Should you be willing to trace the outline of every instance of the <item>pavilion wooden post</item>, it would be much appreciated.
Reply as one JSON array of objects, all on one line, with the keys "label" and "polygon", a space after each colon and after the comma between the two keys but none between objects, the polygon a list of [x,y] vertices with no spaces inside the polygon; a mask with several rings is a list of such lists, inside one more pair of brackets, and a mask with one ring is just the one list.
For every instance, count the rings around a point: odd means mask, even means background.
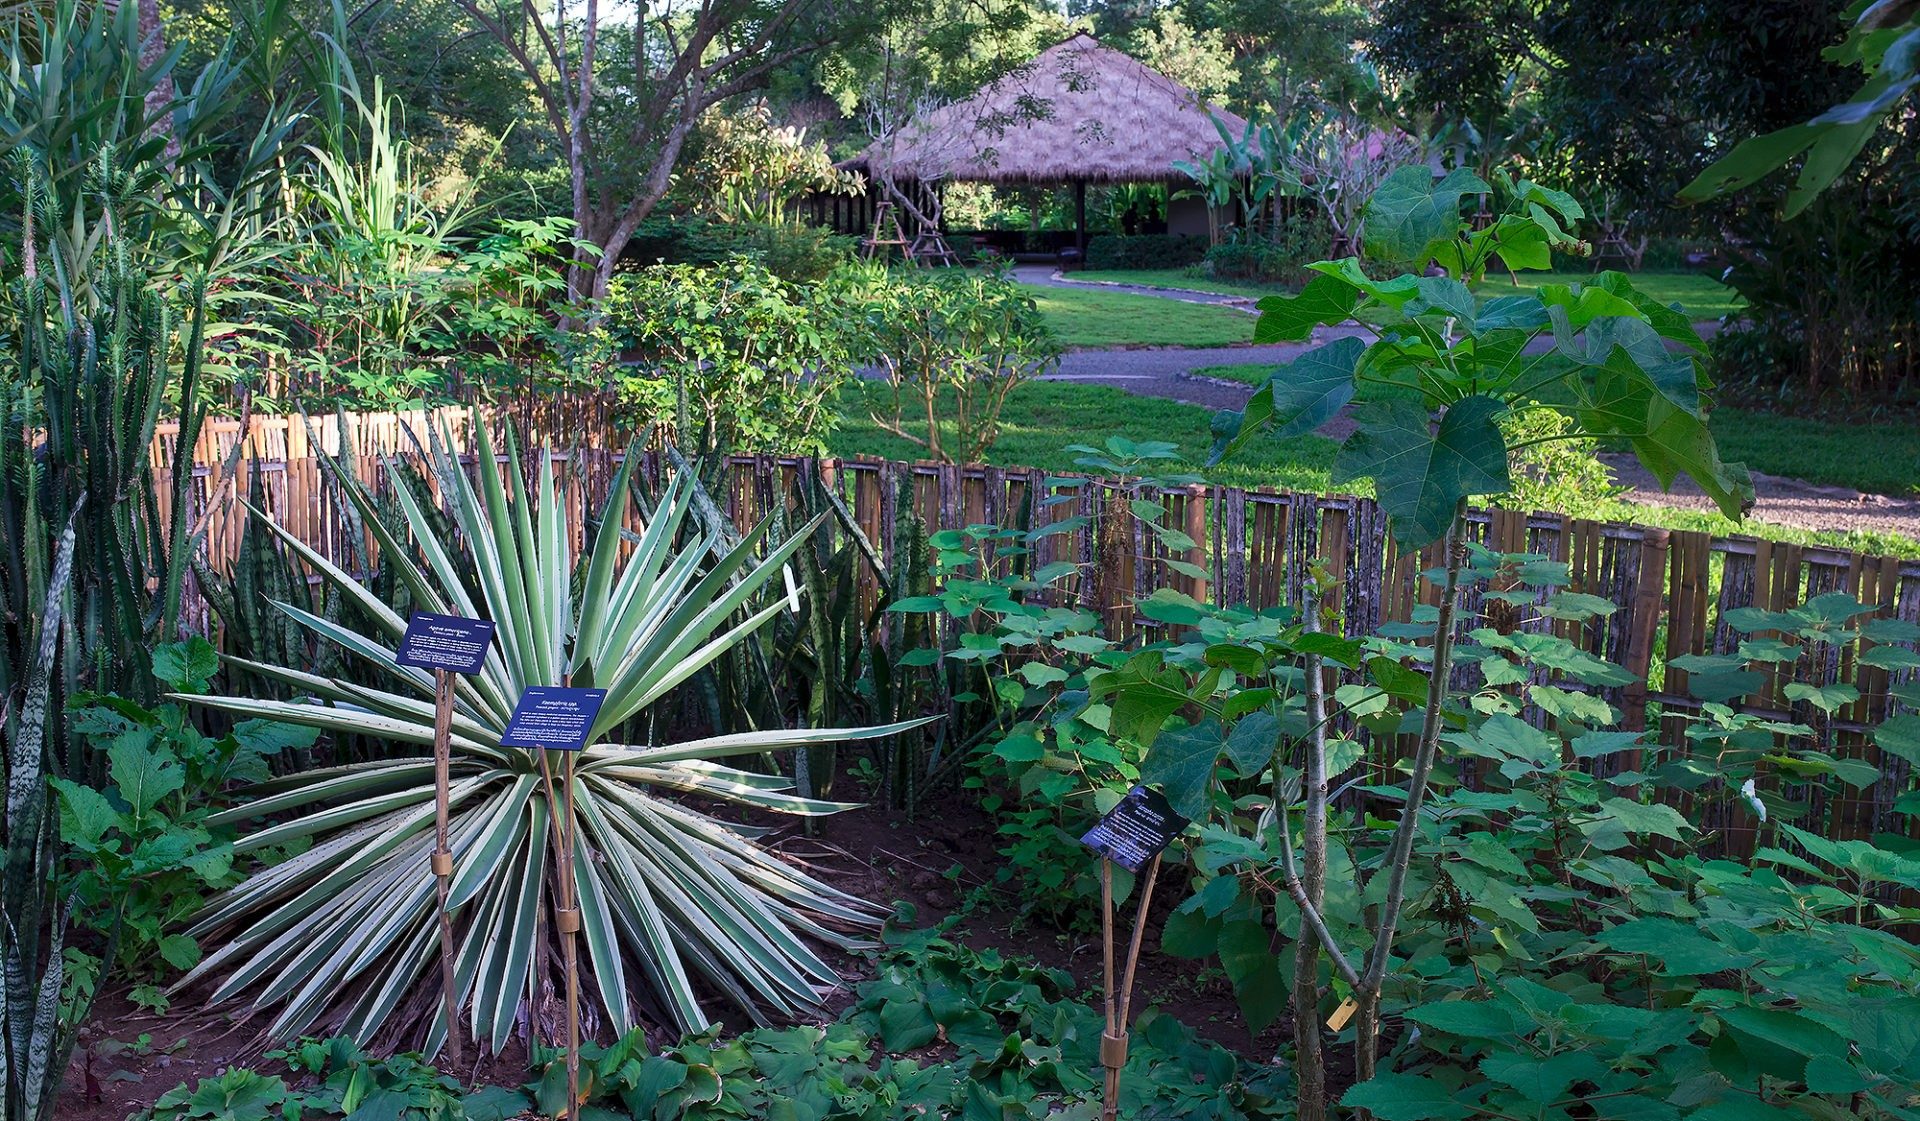
[{"label": "pavilion wooden post", "polygon": [[1080,260],[1080,267],[1086,268],[1085,256],[1087,247],[1086,224],[1086,190],[1087,182],[1084,178],[1074,179],[1076,227],[1076,247]]},{"label": "pavilion wooden post", "polygon": [[453,863],[449,840],[450,772],[450,739],[454,700],[453,674],[445,669],[435,669],[436,701],[434,744],[436,794],[436,841],[430,864],[437,883],[438,916],[441,950],[441,971],[443,990],[443,1007],[449,1053],[455,1066],[462,1064],[462,1047],[458,1022],[455,983],[455,943],[449,904],[450,885]]}]

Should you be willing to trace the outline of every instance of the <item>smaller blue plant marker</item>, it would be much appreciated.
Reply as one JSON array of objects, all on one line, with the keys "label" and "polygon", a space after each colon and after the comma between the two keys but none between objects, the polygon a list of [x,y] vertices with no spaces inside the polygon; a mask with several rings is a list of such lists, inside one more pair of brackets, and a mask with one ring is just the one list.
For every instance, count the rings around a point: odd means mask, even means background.
[{"label": "smaller blue plant marker", "polygon": [[[1103,945],[1105,1025],[1100,1047],[1100,1061],[1105,1070],[1103,1121],[1117,1120],[1121,1074],[1127,1060],[1131,997],[1144,926],[1163,851],[1189,825],[1189,820],[1175,812],[1162,794],[1146,786],[1136,786],[1080,839],[1102,858]],[[1117,863],[1136,874],[1146,868],[1121,984],[1116,987],[1112,868]]]},{"label": "smaller blue plant marker", "polygon": [[1162,794],[1146,786],[1136,786],[1081,838],[1082,842],[1106,859],[1138,874],[1172,842],[1189,824],[1188,820],[1175,812]]},{"label": "smaller blue plant marker", "polygon": [[399,665],[434,671],[436,704],[434,735],[436,790],[436,846],[429,859],[438,890],[444,1016],[450,1055],[456,1067],[462,1060],[457,1018],[454,933],[448,903],[453,865],[449,833],[450,773],[450,745],[454,700],[453,674],[472,675],[481,672],[496,628],[492,621],[425,612],[414,612],[394,658]]},{"label": "smaller blue plant marker", "polygon": [[607,694],[605,689],[530,686],[522,694],[501,736],[501,746],[580,752],[585,747],[594,722]]},{"label": "smaller blue plant marker", "polygon": [[496,627],[492,621],[415,611],[411,618],[396,655],[396,661],[403,666],[470,675],[481,673]]}]

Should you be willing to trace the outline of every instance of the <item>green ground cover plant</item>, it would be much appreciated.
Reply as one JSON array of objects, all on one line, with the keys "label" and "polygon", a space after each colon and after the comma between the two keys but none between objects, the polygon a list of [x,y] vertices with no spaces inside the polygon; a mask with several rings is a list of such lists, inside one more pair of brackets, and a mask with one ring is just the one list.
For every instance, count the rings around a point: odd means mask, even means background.
[{"label": "green ground cover plant", "polygon": [[[1344,1093],[1343,1102],[1385,1120],[1552,1115],[1577,1107],[1597,1117],[1897,1116],[1915,1091],[1912,1036],[1899,1028],[1920,956],[1893,928],[1915,914],[1888,892],[1920,880],[1920,862],[1904,840],[1828,842],[1834,798],[1880,782],[1882,770],[1836,750],[1827,718],[1859,696],[1850,686],[1791,685],[1798,720],[1742,711],[1737,697],[1773,675],[1793,679],[1834,648],[1891,668],[1912,664],[1919,629],[1832,594],[1787,613],[1735,613],[1741,652],[1692,662],[1701,710],[1687,719],[1686,747],[1667,750],[1620,726],[1625,714],[1594,695],[1630,676],[1541,628],[1547,618],[1591,625],[1612,606],[1560,590],[1565,570],[1536,557],[1472,553],[1469,582],[1497,581],[1520,616],[1469,632],[1458,649],[1475,683],[1448,699],[1443,759],[1416,833],[1405,943],[1392,973],[1391,1068]],[[1316,1020],[1353,991],[1356,965],[1303,972],[1298,953],[1266,954],[1265,915],[1277,912],[1284,950],[1306,929],[1340,947],[1366,944],[1390,832],[1404,767],[1375,762],[1371,751],[1421,722],[1425,621],[1393,625],[1371,640],[1331,639],[1312,616],[1286,610],[1258,616],[1191,606],[1180,638],[1142,652],[1090,688],[1108,721],[1153,742],[1140,773],[1198,822],[1184,855],[1194,869],[1193,891],[1166,927],[1167,952],[1222,959],[1252,1025],[1276,1018],[1287,999],[1317,991]],[[1375,810],[1335,809],[1325,899],[1308,911],[1296,849],[1316,825],[1306,794],[1320,779],[1366,795]],[[1913,716],[1897,716],[1873,733],[1888,760],[1920,754]],[[1716,852],[1711,822],[1753,825],[1761,834],[1751,861]],[[1322,724],[1310,684],[1324,663],[1352,673],[1325,701],[1345,714]],[[1318,773],[1311,753],[1324,727],[1326,762]],[[1263,781],[1286,814],[1264,813]],[[1593,768],[1617,761],[1604,782]],[[1277,732],[1281,755],[1263,754]],[[1691,798],[1686,817],[1671,802]]]},{"label": "green ground cover plant", "polygon": [[[1920,848],[1896,828],[1863,840],[1831,841],[1845,799],[1893,780],[1895,821],[1920,818],[1920,794],[1903,768],[1920,759],[1920,684],[1892,686],[1905,711],[1868,730],[1881,764],[1864,759],[1839,715],[1864,695],[1853,683],[1812,684],[1834,660],[1898,675],[1920,665],[1920,627],[1833,592],[1786,611],[1730,611],[1734,649],[1681,662],[1695,705],[1668,710],[1684,731],[1677,744],[1652,737],[1662,717],[1611,703],[1632,675],[1581,646],[1617,608],[1568,588],[1565,564],[1469,547],[1458,576],[1488,613],[1454,647],[1464,677],[1441,700],[1443,743],[1411,843],[1404,927],[1387,977],[1385,1070],[1339,1093],[1344,1107],[1388,1121],[1496,1117],[1694,1118],[1907,1117],[1920,1047],[1902,1019],[1914,1013],[1920,954],[1899,932],[1920,913],[1902,900],[1920,881]],[[1253,612],[1198,603],[1167,590],[1134,604],[1137,615],[1161,626],[1140,644],[1115,644],[1076,606],[1032,602],[1060,573],[1021,566],[1032,537],[984,526],[939,535],[943,577],[936,595],[894,609],[949,616],[958,626],[941,663],[977,674],[999,730],[976,747],[976,773],[1000,796],[1009,886],[1038,900],[1090,902],[1072,835],[1136,780],[1156,785],[1193,824],[1169,855],[1188,890],[1163,930],[1163,952],[1220,964],[1254,1031],[1309,993],[1312,1024],[1354,993],[1353,961],[1312,963],[1294,950],[1308,930],[1336,947],[1369,942],[1404,795],[1405,746],[1433,708],[1430,640],[1442,609],[1431,605],[1369,637],[1341,637],[1341,588],[1316,571],[1304,607]],[[1309,909],[1300,849],[1310,828],[1328,830],[1325,895]],[[1771,683],[1783,689],[1790,712],[1745,700]],[[1751,857],[1729,849],[1728,829],[1754,831]],[[1307,791],[1329,784],[1325,823],[1318,823]],[[984,556],[1016,570],[987,578]]]},{"label": "green ground cover plant", "polygon": [[1087,289],[1029,286],[1042,315],[1063,346],[1093,348],[1137,346],[1176,347],[1218,347],[1246,343],[1252,340],[1253,318],[1242,311],[1211,305],[1186,303],[1159,297]]},{"label": "green ground cover plant", "polygon": [[[610,1044],[583,1047],[582,1076],[588,1102],[577,1115],[587,1121],[708,1121],[764,1117],[806,1121],[891,1121],[899,1117],[1088,1121],[1100,1117],[1100,1012],[1079,1000],[1070,974],[992,951],[976,952],[937,930],[891,930],[874,956],[875,976],[856,987],[853,1002],[831,1023],[757,1028],[732,1036],[711,1029],[656,1047],[637,1030]],[[555,1051],[536,1047],[534,1080],[523,1088],[489,1087],[469,1093],[410,1054],[376,1061],[345,1039],[307,1040],[267,1056],[287,1063],[292,1079],[240,1067],[171,1091],[140,1121],[269,1121],[380,1117],[398,1121],[503,1121],[533,1108],[550,1117],[565,1109],[565,1064]],[[1129,1116],[1261,1121],[1285,1116],[1285,1069],[1239,1058],[1158,1009],[1142,1013],[1129,1054],[1122,1106]]]}]

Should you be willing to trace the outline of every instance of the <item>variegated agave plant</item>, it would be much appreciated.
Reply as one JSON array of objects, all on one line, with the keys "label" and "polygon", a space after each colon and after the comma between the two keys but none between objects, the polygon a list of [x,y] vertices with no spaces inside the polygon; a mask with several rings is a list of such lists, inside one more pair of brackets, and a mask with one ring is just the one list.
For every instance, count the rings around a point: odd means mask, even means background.
[{"label": "variegated agave plant", "polygon": [[[634,1024],[639,1004],[692,1030],[707,1025],[702,986],[758,1017],[808,1009],[838,977],[813,946],[852,944],[883,912],[776,859],[756,844],[757,831],[701,814],[692,803],[713,801],[801,815],[827,814],[848,807],[796,796],[784,778],[719,765],[727,756],[894,733],[907,727],[754,731],[668,745],[601,742],[785,608],[790,584],[767,605],[757,601],[807,534],[757,556],[766,525],[718,555],[690,523],[691,487],[673,482],[640,534],[622,542],[629,469],[619,472],[574,600],[575,563],[550,456],[543,456],[535,502],[516,471],[502,472],[482,437],[477,485],[443,452],[434,467],[477,574],[478,601],[463,586],[450,544],[439,540],[407,485],[394,487],[424,567],[382,525],[365,493],[349,487],[382,551],[422,610],[494,619],[498,637],[481,675],[459,679],[452,740],[451,825],[458,1003],[474,1037],[499,1050],[523,1016],[551,958],[549,804],[537,753],[499,745],[500,733],[524,687],[562,683],[609,690],[577,772],[577,890],[584,921],[583,989],[619,1031]],[[423,1040],[430,1052],[443,1044],[435,885],[429,866],[434,820],[432,675],[394,662],[406,620],[349,576],[276,525],[283,541],[379,625],[362,635],[286,603],[281,610],[386,673],[388,688],[370,688],[286,667],[238,662],[313,698],[309,703],[191,696],[197,704],[421,747],[421,756],[306,772],[263,784],[222,822],[271,821],[236,844],[242,854],[308,840],[310,849],[252,876],[211,903],[190,931],[213,949],[180,985],[218,977],[214,1000],[241,997],[274,1014],[269,1033],[287,1039],[320,1025],[366,1040],[384,1030]]]}]

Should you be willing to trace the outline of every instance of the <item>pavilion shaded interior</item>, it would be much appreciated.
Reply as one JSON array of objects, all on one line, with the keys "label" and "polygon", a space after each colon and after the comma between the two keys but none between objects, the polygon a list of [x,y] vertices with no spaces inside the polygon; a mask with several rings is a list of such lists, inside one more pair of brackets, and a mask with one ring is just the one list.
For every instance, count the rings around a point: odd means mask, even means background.
[{"label": "pavilion shaded interior", "polygon": [[[879,139],[840,166],[867,174],[870,186],[865,196],[818,195],[804,203],[814,221],[848,233],[868,234],[884,193],[875,178],[889,175],[902,191],[930,192],[950,182],[976,182],[1004,186],[1071,186],[1075,200],[1074,246],[1083,254],[1086,246],[1086,194],[1089,184],[1185,182],[1172,168],[1176,161],[1204,161],[1223,145],[1219,125],[1236,138],[1247,130],[1244,118],[1202,100],[1183,84],[1081,33],[1049,48],[1028,64],[982,87],[969,97],[922,114],[888,137]],[[1209,228],[1205,202],[1196,198],[1169,199],[1167,232],[1205,235]]]}]

